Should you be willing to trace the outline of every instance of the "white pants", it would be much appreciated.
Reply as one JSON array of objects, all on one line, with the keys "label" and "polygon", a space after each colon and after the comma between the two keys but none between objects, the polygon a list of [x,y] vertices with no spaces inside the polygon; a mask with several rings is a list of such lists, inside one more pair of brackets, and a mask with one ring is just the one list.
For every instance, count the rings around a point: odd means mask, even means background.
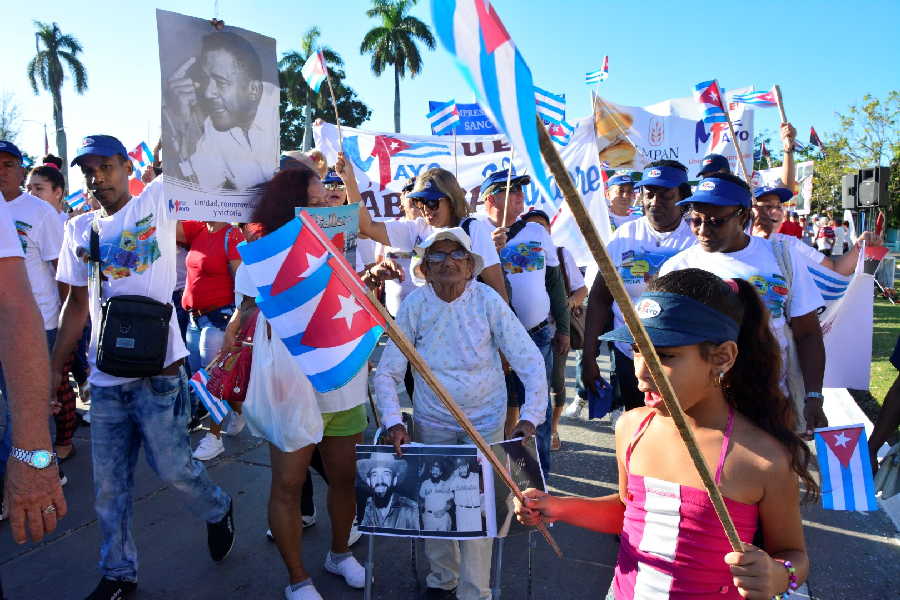
[{"label": "white pants", "polygon": [[[491,599],[490,576],[493,538],[482,538],[464,541],[433,539],[424,540],[425,553],[430,565],[430,571],[426,578],[426,583],[428,587],[450,590],[456,587],[456,595],[459,600],[487,600]],[[416,441],[426,444],[472,444],[471,440],[465,433],[440,430],[430,430],[420,427],[416,427]],[[503,426],[492,433],[480,432],[488,443],[503,441]],[[480,529],[480,510],[479,523],[477,529]]]}]

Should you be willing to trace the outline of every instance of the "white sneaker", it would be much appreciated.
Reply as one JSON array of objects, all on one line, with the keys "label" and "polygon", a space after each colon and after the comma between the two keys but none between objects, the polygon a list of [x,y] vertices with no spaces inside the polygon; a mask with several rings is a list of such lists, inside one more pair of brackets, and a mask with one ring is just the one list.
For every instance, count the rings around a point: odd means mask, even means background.
[{"label": "white sneaker", "polygon": [[317,522],[317,516],[315,510],[312,515],[301,515],[302,525],[304,529],[314,526]]},{"label": "white sneaker", "polygon": [[233,412],[229,415],[227,426],[223,431],[224,434],[230,436],[238,436],[244,428],[246,423],[245,417],[239,413]]},{"label": "white sneaker", "polygon": [[285,587],[284,594],[286,600],[323,600],[323,597],[319,593],[313,584],[302,587],[296,590],[292,590],[290,585]]},{"label": "white sneaker", "polygon": [[563,413],[564,416],[572,418],[583,418],[582,414],[587,404],[586,399],[578,397],[576,397],[564,408]]},{"label": "white sneaker", "polygon": [[221,439],[211,433],[207,433],[202,439],[193,453],[193,458],[203,461],[208,461],[218,456],[224,452],[224,445]]},{"label": "white sneaker", "polygon": [[616,424],[618,420],[624,413],[624,409],[620,407],[612,410],[608,413],[610,421],[612,427],[615,428]]},{"label": "white sneaker", "polygon": [[352,546],[359,541],[363,534],[358,528],[356,519],[354,519],[348,538],[348,546]]},{"label": "white sneaker", "polygon": [[347,584],[351,587],[361,589],[365,587],[365,569],[357,560],[354,556],[347,557],[339,562],[334,562],[332,553],[329,550],[324,565],[325,570],[336,575],[342,576]]}]

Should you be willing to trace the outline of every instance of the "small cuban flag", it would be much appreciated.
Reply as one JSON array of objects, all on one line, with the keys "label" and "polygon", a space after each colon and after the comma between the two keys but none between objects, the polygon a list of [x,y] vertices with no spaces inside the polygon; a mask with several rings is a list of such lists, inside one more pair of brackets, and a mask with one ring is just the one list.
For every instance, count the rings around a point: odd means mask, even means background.
[{"label": "small cuban flag", "polygon": [[558,124],[551,124],[546,127],[551,140],[563,148],[569,143],[576,128],[564,120]]},{"label": "small cuban flag", "polygon": [[226,402],[210,393],[207,386],[209,379],[209,373],[202,367],[192,376],[189,382],[198,397],[208,411],[210,416],[217,424],[221,424],[231,410],[230,405]]},{"label": "small cuban flag", "polygon": [[698,83],[694,89],[694,97],[696,101],[704,105],[704,112],[703,119],[704,123],[726,122],[728,117],[724,107],[722,93],[716,79]]},{"label": "small cuban flag", "polygon": [[878,510],[875,494],[864,424],[831,427],[815,429],[815,441],[818,463],[821,476],[821,493],[823,508],[829,510],[839,510],[872,511]]},{"label": "small cuban flag", "polygon": [[565,95],[555,94],[534,86],[535,100],[536,101],[537,113],[545,122],[559,124],[565,120],[565,108],[566,104]]},{"label": "small cuban flag", "polygon": [[321,51],[317,51],[309,56],[301,71],[302,75],[313,92],[318,93],[321,85],[327,76],[327,68],[325,62],[324,56]]},{"label": "small cuban flag", "polygon": [[426,115],[433,135],[445,135],[454,132],[459,125],[460,121],[458,109],[454,99],[452,99],[447,102],[440,105]]},{"label": "small cuban flag", "polygon": [[69,207],[72,212],[76,211],[83,210],[87,202],[87,198],[83,189],[82,189],[68,195],[65,199],[65,202]]},{"label": "small cuban flag", "polygon": [[605,81],[608,77],[608,56],[604,56],[604,57],[601,69],[585,73],[585,83],[588,85],[593,85]]}]

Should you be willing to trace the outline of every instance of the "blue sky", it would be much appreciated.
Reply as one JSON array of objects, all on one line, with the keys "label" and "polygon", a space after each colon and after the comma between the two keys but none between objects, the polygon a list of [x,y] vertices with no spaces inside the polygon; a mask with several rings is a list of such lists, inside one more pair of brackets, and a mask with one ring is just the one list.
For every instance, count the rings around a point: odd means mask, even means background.
[{"label": "blue sky", "polygon": [[[821,136],[838,127],[834,114],[868,93],[881,97],[900,86],[900,38],[895,34],[900,18],[900,3],[895,0],[847,2],[832,1],[678,2],[647,0],[614,3],[584,0],[495,0],[494,5],[530,66],[537,86],[567,95],[569,117],[588,115],[589,93],[583,82],[584,72],[598,68],[604,54],[610,55],[610,79],[600,87],[604,97],[621,104],[648,105],[671,97],[688,96],[695,83],[714,77],[726,88],[781,85],[788,117],[805,137],[812,123]],[[369,57],[359,55],[359,40],[375,23],[364,15],[369,0],[293,1],[239,0],[119,3],[44,0],[40,3],[8,2],[0,31],[4,47],[0,69],[0,91],[12,92],[25,118],[18,142],[33,155],[43,151],[43,122],[48,122],[53,146],[51,101],[46,92],[35,98],[26,80],[25,66],[34,53],[33,20],[57,21],[63,31],[77,36],[85,47],[82,59],[89,72],[89,91],[79,98],[67,83],[63,93],[65,122],[71,149],[87,134],[110,133],[120,137],[129,149],[144,139],[153,146],[159,134],[159,73],[155,7],[209,19],[218,3],[219,17],[228,23],[275,37],[279,54],[297,47],[302,33],[314,24],[320,26],[323,42],[344,56],[349,83],[374,112],[364,129],[393,130],[393,77],[388,73],[378,79],[370,72]],[[434,52],[424,52],[424,72],[416,79],[401,81],[402,130],[409,133],[428,133],[425,115],[428,100],[473,100],[447,52],[439,46]],[[757,110],[756,128],[775,131],[778,121],[776,109]],[[430,0],[421,0],[413,13],[430,24]]]}]

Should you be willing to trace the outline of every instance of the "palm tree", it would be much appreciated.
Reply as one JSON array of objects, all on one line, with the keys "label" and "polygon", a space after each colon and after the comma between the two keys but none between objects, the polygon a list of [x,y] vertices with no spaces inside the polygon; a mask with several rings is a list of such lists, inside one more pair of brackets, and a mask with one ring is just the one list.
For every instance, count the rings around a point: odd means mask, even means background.
[{"label": "palm tree", "polygon": [[361,54],[372,53],[371,69],[379,77],[388,65],[393,65],[395,86],[394,111],[395,131],[400,133],[400,103],[399,84],[400,78],[405,77],[408,69],[411,78],[421,73],[422,59],[416,42],[420,41],[429,49],[435,49],[435,40],[429,27],[419,19],[408,14],[412,7],[416,4],[416,0],[373,0],[373,6],[366,13],[369,18],[381,18],[381,24],[366,33],[360,47]]},{"label": "palm tree", "polygon": [[335,67],[340,67],[344,64],[342,58],[333,50],[327,47],[318,47],[318,40],[321,34],[319,27],[313,26],[301,38],[301,50],[287,52],[279,62],[279,68],[282,72],[287,74],[287,85],[284,91],[288,96],[289,101],[295,105],[305,104],[305,123],[302,150],[308,150],[312,145],[312,110],[314,93],[309,87],[300,72],[307,59],[317,50],[321,52],[330,71]]},{"label": "palm tree", "polygon": [[[34,20],[36,41],[36,54],[27,66],[27,74],[34,93],[39,94],[38,81],[44,90],[51,93],[53,101],[53,112],[56,129],[57,148],[63,163],[63,174],[67,175],[67,144],[63,121],[61,90],[66,77],[62,62],[65,62],[73,79],[76,93],[83,94],[87,89],[87,71],[77,56],[83,49],[79,41],[72,34],[63,34],[56,22],[49,24]],[[42,42],[44,49],[39,48]]]}]

